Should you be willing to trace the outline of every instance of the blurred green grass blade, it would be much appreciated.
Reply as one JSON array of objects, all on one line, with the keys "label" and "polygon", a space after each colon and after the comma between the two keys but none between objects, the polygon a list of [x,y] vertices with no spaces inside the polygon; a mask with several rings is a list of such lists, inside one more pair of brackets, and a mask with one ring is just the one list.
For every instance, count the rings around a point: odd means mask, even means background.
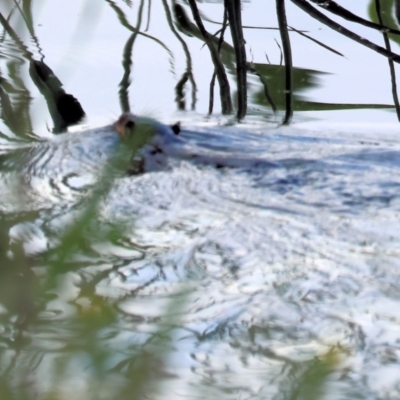
[{"label": "blurred green grass blade", "polygon": [[297,388],[291,393],[290,400],[322,400],[327,390],[327,383],[329,376],[333,373],[339,362],[339,358],[340,354],[338,350],[332,348],[326,355],[320,358],[317,358],[307,363],[308,365],[302,375],[296,383]]},{"label": "blurred green grass blade", "polygon": [[129,166],[129,162],[132,152],[124,143],[120,142],[114,150],[114,152],[101,168],[95,184],[90,193],[79,206],[79,214],[70,227],[66,229],[60,240],[60,245],[56,251],[56,260],[63,262],[71,254],[76,247],[85,240],[85,229],[90,226],[91,222],[97,222],[99,213],[99,206],[102,200],[106,198],[112,187],[116,178],[121,176]]},{"label": "blurred green grass blade", "polygon": [[6,379],[5,378],[0,376],[0,399],[3,400],[17,400],[17,397],[15,397],[6,381]]}]

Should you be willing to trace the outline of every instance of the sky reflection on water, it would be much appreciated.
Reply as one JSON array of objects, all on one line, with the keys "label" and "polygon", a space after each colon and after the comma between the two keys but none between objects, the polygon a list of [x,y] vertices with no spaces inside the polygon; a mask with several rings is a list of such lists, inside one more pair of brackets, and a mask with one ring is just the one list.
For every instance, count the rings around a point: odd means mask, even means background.
[{"label": "sky reflection on water", "polygon": [[[266,160],[252,167],[220,168],[172,158],[165,170],[132,177],[108,167],[119,138],[108,129],[78,132],[56,136],[51,133],[56,124],[48,112],[48,105],[28,75],[27,62],[20,59],[21,48],[7,38],[0,46],[5,55],[0,70],[9,82],[24,78],[13,99],[30,107],[29,137],[14,137],[3,113],[2,137],[0,262],[0,390],[5,400],[63,398],[161,398],[204,397],[279,399],[308,398],[307,376],[312,374],[311,387],[325,381],[328,398],[398,398],[399,377],[398,325],[399,279],[398,125],[393,112],[374,110],[296,113],[293,127],[278,126],[280,120],[266,108],[253,105],[248,119],[239,126],[224,126],[232,122],[226,117],[204,118],[208,105],[208,85],[213,69],[198,39],[185,37],[192,50],[198,89],[197,112],[176,113],[174,86],[186,67],[179,42],[167,39],[175,61],[156,42],[140,37],[135,45],[130,100],[134,112],[150,111],[168,122],[183,121],[181,136],[193,150],[209,154],[221,154],[233,162],[241,158]],[[118,85],[122,77],[122,50],[130,33],[119,23],[108,3],[71,4],[60,0],[35,5],[35,30],[46,62],[69,93],[81,102],[89,127],[112,123],[120,113]],[[288,4],[288,13],[299,28],[303,28],[346,54],[346,60],[325,52],[297,36],[292,37],[296,66],[341,74],[320,76],[317,86],[301,94],[311,100],[330,102],[391,103],[386,61],[330,33]],[[272,63],[280,58],[272,33],[247,32],[255,62],[265,62],[265,45]],[[275,25],[261,2],[243,2],[245,24]],[[168,30],[161,5],[153,6],[149,34],[165,39]],[[39,53],[21,23],[18,34],[39,61]],[[201,10],[212,18],[221,5],[204,3]],[[136,11],[119,4],[131,21],[135,21]],[[10,145],[24,148],[8,154]],[[366,17],[360,4],[354,11]]]}]

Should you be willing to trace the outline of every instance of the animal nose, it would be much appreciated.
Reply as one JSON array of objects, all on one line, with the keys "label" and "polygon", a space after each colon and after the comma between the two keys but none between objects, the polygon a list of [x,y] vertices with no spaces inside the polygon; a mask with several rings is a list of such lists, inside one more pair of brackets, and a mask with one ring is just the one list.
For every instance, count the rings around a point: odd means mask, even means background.
[{"label": "animal nose", "polygon": [[135,123],[132,116],[129,114],[122,114],[115,124],[114,125],[115,130],[123,137],[125,137],[132,133],[135,126]]}]

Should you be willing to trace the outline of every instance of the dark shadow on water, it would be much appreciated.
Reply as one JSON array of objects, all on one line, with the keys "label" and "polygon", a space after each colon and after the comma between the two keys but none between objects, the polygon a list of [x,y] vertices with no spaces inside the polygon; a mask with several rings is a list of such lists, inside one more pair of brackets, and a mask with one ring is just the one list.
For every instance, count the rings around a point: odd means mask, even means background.
[{"label": "dark shadow on water", "polygon": [[[26,45],[22,41],[7,19],[3,16],[0,9],[0,22],[6,32],[19,51],[21,56],[29,66],[29,73],[32,81],[46,100],[48,109],[54,123],[53,133],[60,133],[65,132],[68,126],[76,124],[82,120],[85,115],[82,107],[77,99],[72,95],[65,92],[60,81],[44,61],[44,54],[40,61],[34,59],[33,55]],[[32,125],[30,115],[31,98],[21,75],[21,70],[25,63],[20,62],[17,64],[12,60],[8,61],[9,77],[13,80],[14,86],[4,78],[0,82],[0,98],[2,109],[2,118],[4,122],[15,136],[24,139],[34,139],[36,135],[32,132]],[[24,20],[30,33],[39,48],[40,52],[42,51],[38,44],[38,39],[34,35],[32,25],[30,12]],[[16,96],[18,87],[24,88],[25,96]],[[18,65],[18,69],[10,70],[11,64]],[[3,37],[3,46],[7,38],[5,34]],[[26,4],[26,11],[30,10],[30,5]]]}]

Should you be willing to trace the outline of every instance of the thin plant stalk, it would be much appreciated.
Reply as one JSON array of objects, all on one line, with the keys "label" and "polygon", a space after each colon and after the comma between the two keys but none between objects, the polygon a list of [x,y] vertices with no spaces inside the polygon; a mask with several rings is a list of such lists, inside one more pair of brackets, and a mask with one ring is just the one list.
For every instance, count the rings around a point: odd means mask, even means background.
[{"label": "thin plant stalk", "polygon": [[209,95],[209,105],[208,114],[211,115],[213,111],[214,99],[214,88],[215,84],[216,74],[215,69],[214,71],[210,82]]},{"label": "thin plant stalk", "polygon": [[138,19],[137,26],[135,30],[129,38],[125,46],[123,56],[123,63],[124,74],[122,79],[119,85],[120,89],[119,91],[120,99],[120,103],[122,112],[129,112],[130,110],[129,98],[128,89],[131,82],[130,78],[132,62],[132,54],[133,46],[135,42],[137,36],[140,30],[142,19],[143,10],[144,4],[144,0],[142,0],[139,7],[138,14]]},{"label": "thin plant stalk", "polygon": [[35,34],[33,25],[33,20],[31,11],[31,7],[32,5],[30,0],[28,1],[24,1],[23,4],[23,9],[21,9],[21,7],[18,2],[14,0],[14,3],[20,12],[21,15],[25,22],[27,28],[30,34],[32,39],[36,46],[40,55],[42,56],[42,60],[44,59],[44,55],[42,53],[42,48],[41,48],[37,37]]},{"label": "thin plant stalk", "polygon": [[195,110],[196,106],[197,98],[196,100],[197,85],[194,78],[193,73],[193,65],[191,55],[188,47],[186,43],[176,30],[174,25],[172,19],[171,13],[166,0],[162,0],[166,15],[168,24],[169,24],[171,30],[181,44],[186,57],[186,70],[184,75],[181,80],[186,79],[185,76],[186,74],[192,86],[192,95],[191,110]]},{"label": "thin plant stalk", "polygon": [[395,5],[395,16],[398,23],[399,25],[400,23],[400,1],[398,0],[396,0]]},{"label": "thin plant stalk", "polygon": [[146,33],[149,30],[151,14],[151,4],[152,6],[151,0],[148,0],[148,7],[147,20],[147,24],[145,30]]},{"label": "thin plant stalk", "polygon": [[400,55],[394,53],[382,47],[377,45],[362,37],[347,29],[341,25],[332,20],[311,5],[305,0],[291,0],[293,3],[311,16],[320,22],[326,25],[332,29],[345,36],[363,45],[388,58],[392,59],[395,63],[400,63]]},{"label": "thin plant stalk", "polygon": [[295,32],[304,37],[310,40],[320,46],[342,57],[344,57],[344,55],[338,51],[329,46],[328,46],[312,37],[306,34],[301,31],[289,26],[287,27],[291,28],[288,30],[291,31]]},{"label": "thin plant stalk", "polygon": [[247,110],[247,70],[246,66],[247,62],[246,57],[245,42],[243,34],[241,14],[241,4],[240,0],[225,0],[224,3],[228,14],[231,33],[236,56],[236,67],[238,90],[238,105],[237,118],[240,120],[245,117]]},{"label": "thin plant stalk", "polygon": [[185,71],[182,76],[181,78],[178,82],[175,87],[175,93],[176,95],[175,100],[177,104],[179,110],[185,110],[186,108],[185,93],[185,86],[187,82],[189,79],[189,75],[187,71]]},{"label": "thin plant stalk", "polygon": [[[400,107],[397,90],[396,78],[396,74],[394,64],[394,63],[389,57],[388,62],[390,71],[391,79],[392,95],[396,110],[397,117],[400,122]],[[384,25],[381,10],[380,0],[375,0],[375,5],[378,18],[380,25]],[[387,31],[382,31],[386,49],[391,52],[391,46]]]},{"label": "thin plant stalk", "polygon": [[137,32],[138,34],[143,36],[154,41],[158,44],[165,50],[166,50],[169,55],[171,59],[171,64],[173,68],[174,56],[171,50],[160,40],[150,35],[143,32],[139,31],[130,24],[127,19],[125,15],[122,11],[116,4],[113,0],[105,0],[115,12],[116,13],[119,20],[124,27],[132,32]]},{"label": "thin plant stalk", "polygon": [[292,118],[293,114],[293,76],[292,58],[290,41],[289,37],[286,17],[285,4],[284,0],[276,0],[277,11],[278,21],[282,43],[283,48],[283,52],[285,64],[285,90],[286,110],[284,118],[282,122],[285,125],[289,124]]},{"label": "thin plant stalk", "polygon": [[254,68],[249,62],[247,65],[248,71],[256,75],[259,79],[262,85],[264,90],[264,94],[267,101],[271,107],[275,115],[277,113],[278,109],[273,99],[266,79],[262,74],[258,72],[256,68]]},{"label": "thin plant stalk", "polygon": [[400,31],[386,26],[382,24],[377,24],[373,22],[369,21],[358,16],[349,11],[335,2],[331,0],[309,0],[316,4],[328,11],[345,19],[352,22],[357,23],[362,25],[376,30],[385,32],[390,33],[396,35],[400,35]]},{"label": "thin plant stalk", "polygon": [[[333,52],[341,56],[343,56],[344,55],[332,48],[313,38],[305,34],[309,31],[303,30],[299,30],[294,28],[290,26],[288,26],[289,30],[287,31],[296,33],[302,36],[307,38],[320,46],[324,47],[328,50]],[[279,30],[279,28],[272,27],[250,26],[242,25],[242,29],[248,29],[269,30]],[[215,24],[221,25],[221,23],[212,20],[203,16],[203,19],[210,23]]]},{"label": "thin plant stalk", "polygon": [[188,0],[192,11],[193,17],[202,35],[204,40],[208,46],[215,69],[220,88],[220,94],[221,102],[222,114],[232,114],[232,102],[230,92],[230,87],[226,72],[223,65],[216,47],[214,45],[211,36],[205,29],[203,24],[198,10],[197,5],[195,0]]},{"label": "thin plant stalk", "polygon": [[[209,95],[210,93],[209,100],[209,107],[208,114],[211,115],[213,111],[214,99],[214,90],[216,75],[216,70],[214,69],[213,75],[210,84]],[[223,23],[222,27],[220,31],[220,36],[218,46],[218,52],[222,51],[221,50],[222,43],[224,42],[224,34],[227,26],[228,20],[227,12],[225,8],[224,10],[224,14]]]}]

